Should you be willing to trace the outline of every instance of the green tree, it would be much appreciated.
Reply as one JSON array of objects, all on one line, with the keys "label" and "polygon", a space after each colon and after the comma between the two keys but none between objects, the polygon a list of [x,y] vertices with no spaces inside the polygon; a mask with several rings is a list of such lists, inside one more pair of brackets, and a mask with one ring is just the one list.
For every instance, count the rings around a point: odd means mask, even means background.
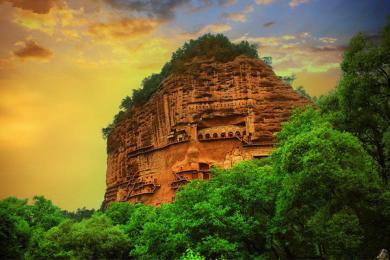
[{"label": "green tree", "polygon": [[317,97],[312,97],[310,96],[302,85],[301,85],[297,87],[296,86],[295,91],[298,93],[303,97],[305,97],[309,99],[315,100],[316,98]]},{"label": "green tree", "polygon": [[203,256],[213,259],[217,258],[236,259],[259,257],[269,250],[266,240],[267,234],[267,227],[274,211],[274,203],[278,182],[277,178],[269,174],[271,167],[257,161],[248,161],[240,164],[230,170],[213,169],[213,178],[209,181],[197,180],[185,185],[177,195],[175,203],[158,208],[158,217],[153,221],[146,223],[136,242],[136,248],[131,252],[133,256],[143,258],[162,256],[162,258],[180,258],[187,248],[193,248]]},{"label": "green tree", "polygon": [[[389,212],[375,203],[381,201],[385,208],[390,206],[389,202],[379,185],[380,181],[379,177],[373,173],[376,169],[373,161],[363,148],[359,140],[349,133],[337,131],[322,117],[318,111],[309,108],[305,110],[297,110],[288,123],[284,124],[282,130],[278,135],[280,145],[272,155],[273,171],[275,175],[282,176],[281,187],[275,203],[276,211],[271,230],[276,251],[279,257],[286,258],[294,258],[299,257],[314,258],[318,257],[338,259],[365,258],[372,256],[384,245],[383,240],[388,241],[390,237],[386,235],[389,229]],[[377,226],[371,225],[373,220]]]},{"label": "green tree", "polygon": [[119,107],[122,110],[126,110],[130,108],[132,106],[133,102],[132,98],[128,96],[127,95],[124,99],[123,98]]},{"label": "green tree", "polygon": [[33,203],[30,208],[31,216],[30,222],[32,227],[37,228],[41,228],[47,230],[57,225],[66,219],[66,218],[62,210],[58,206],[53,205],[52,201],[47,199],[42,196],[33,196]]},{"label": "green tree", "polygon": [[205,260],[205,258],[198,253],[197,253],[190,249],[187,249],[187,250],[180,259],[181,260]]},{"label": "green tree", "polygon": [[36,241],[40,239],[44,232],[65,220],[65,217],[60,208],[54,206],[50,200],[48,200],[41,196],[34,196],[32,205],[28,205],[26,200],[21,200],[11,197],[0,201],[0,215],[1,221],[0,225],[1,247],[2,251],[1,255],[5,253],[4,257],[17,258],[22,258],[26,251],[34,247]]},{"label": "green tree", "polygon": [[137,206],[129,203],[127,202],[113,202],[115,203],[110,203],[108,207],[105,211],[104,214],[108,217],[110,218],[114,225],[121,224],[119,225],[123,225],[125,224],[131,219],[132,215],[137,208]]},{"label": "green tree", "polygon": [[335,115],[335,125],[341,129],[349,131],[358,137],[363,143],[365,148],[377,162],[380,168],[379,171],[384,182],[387,183],[390,175],[390,156],[388,156],[390,148],[389,143],[385,137],[389,135],[390,129],[390,17],[389,22],[382,32],[381,39],[376,41],[372,41],[362,33],[357,34],[351,41],[344,55],[341,66],[342,70],[342,78],[335,91],[330,96],[323,98],[320,103],[321,108],[325,113],[329,113]]},{"label": "green tree", "polygon": [[107,139],[112,131],[114,127],[114,125],[115,124],[111,123],[107,126],[108,127],[102,128],[102,133],[103,139]]},{"label": "green tree", "polygon": [[81,208],[79,208],[75,211],[74,212],[65,210],[63,211],[64,215],[68,218],[74,219],[74,220],[78,221],[89,218],[96,212],[95,209],[88,209],[85,207]]},{"label": "green tree", "polygon": [[64,221],[59,225],[46,232],[43,237],[38,243],[37,248],[30,257],[41,259],[65,258],[88,259],[123,259],[127,258],[130,240],[118,226],[114,226],[109,218],[101,214],[95,214],[89,219],[83,220],[80,222],[75,222],[71,220]]},{"label": "green tree", "polygon": [[21,259],[27,247],[31,231],[30,225],[27,220],[28,218],[28,209],[27,200],[21,200],[11,197],[0,201],[0,259]]}]

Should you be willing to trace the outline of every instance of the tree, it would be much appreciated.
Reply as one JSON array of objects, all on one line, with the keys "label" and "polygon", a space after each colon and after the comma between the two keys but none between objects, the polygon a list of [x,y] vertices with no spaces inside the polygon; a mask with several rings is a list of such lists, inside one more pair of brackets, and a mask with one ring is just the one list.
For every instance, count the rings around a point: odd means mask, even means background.
[{"label": "tree", "polygon": [[390,17],[388,24],[384,29],[380,39],[373,41],[361,33],[357,34],[351,41],[347,49],[344,54],[343,61],[341,65],[342,71],[342,78],[334,93],[320,102],[321,108],[325,113],[334,113],[340,111],[335,118],[335,125],[341,129],[349,131],[358,137],[363,143],[365,148],[376,161],[380,167],[379,171],[384,183],[387,183],[390,175],[390,156],[388,156],[390,148],[389,143],[385,137],[389,135],[390,129]]},{"label": "tree", "polygon": [[296,86],[295,91],[298,93],[303,97],[305,97],[309,99],[314,99],[314,97],[312,97],[306,92],[305,88],[301,85],[297,87]]},{"label": "tree", "polygon": [[28,213],[27,214],[28,209],[27,200],[19,200],[15,198],[11,197],[0,201],[0,259],[18,259],[23,257],[24,252],[27,248],[30,235],[31,229],[27,221]]},{"label": "tree", "polygon": [[78,221],[89,218],[95,213],[95,209],[88,209],[85,207],[81,208],[79,208],[74,212],[69,211],[65,210],[63,211],[64,215],[68,218],[74,219],[74,220]]},{"label": "tree", "polygon": [[26,200],[21,200],[11,197],[0,201],[0,221],[1,251],[0,256],[7,258],[22,258],[26,251],[34,247],[36,241],[40,239],[44,232],[64,221],[65,218],[60,208],[53,205],[51,201],[41,196],[34,196],[32,205],[28,205]]},{"label": "tree", "polygon": [[102,133],[103,139],[107,139],[111,132],[114,127],[114,126],[111,122],[107,127],[103,128],[102,129]]},{"label": "tree", "polygon": [[132,106],[133,102],[132,98],[128,96],[127,95],[124,99],[123,98],[119,107],[120,109],[125,110],[129,109]]},{"label": "tree", "polygon": [[75,222],[71,220],[64,221],[59,225],[54,227],[44,234],[43,238],[39,241],[36,249],[30,256],[34,258],[66,258],[89,259],[123,259],[127,258],[129,247],[129,239],[118,226],[114,226],[109,218],[101,214],[95,214],[89,219],[83,220],[80,222]]},{"label": "tree", "polygon": [[33,196],[33,203],[30,208],[31,216],[30,222],[32,227],[37,228],[41,228],[45,230],[48,230],[53,227],[57,225],[66,219],[64,214],[62,210],[58,207],[53,205],[52,201],[47,199],[42,196]]},{"label": "tree", "polygon": [[[389,212],[376,203],[380,201],[389,208],[390,202],[382,192],[379,178],[375,173],[375,163],[363,148],[359,140],[349,133],[336,130],[322,117],[318,111],[309,108],[305,110],[298,110],[284,126],[278,136],[280,140],[280,145],[272,155],[273,173],[282,177],[281,186],[275,204],[276,210],[271,229],[274,243],[278,256],[284,258],[294,258],[298,257],[311,258],[366,258],[375,254],[390,238],[386,235],[390,227]],[[376,223],[373,227],[371,220]]]},{"label": "tree", "polygon": [[124,225],[131,219],[132,215],[137,208],[137,206],[129,203],[127,202],[113,202],[115,203],[110,203],[108,207],[105,211],[104,214],[108,217],[109,217],[115,226],[117,224]]},{"label": "tree", "polygon": [[160,207],[157,211],[158,215],[153,221],[145,223],[142,231],[131,254],[136,257],[154,258],[158,256],[162,258],[179,258],[189,247],[207,258],[215,259],[219,258],[236,259],[258,257],[267,253],[269,249],[266,242],[267,232],[267,227],[274,211],[274,202],[278,185],[278,179],[269,174],[271,169],[258,161],[249,161],[241,163],[230,170],[213,169],[213,177],[210,181],[196,180],[184,186],[178,194],[174,203]]},{"label": "tree", "polygon": [[198,253],[197,253],[190,249],[187,249],[187,250],[180,259],[181,260],[205,260],[205,258]]}]

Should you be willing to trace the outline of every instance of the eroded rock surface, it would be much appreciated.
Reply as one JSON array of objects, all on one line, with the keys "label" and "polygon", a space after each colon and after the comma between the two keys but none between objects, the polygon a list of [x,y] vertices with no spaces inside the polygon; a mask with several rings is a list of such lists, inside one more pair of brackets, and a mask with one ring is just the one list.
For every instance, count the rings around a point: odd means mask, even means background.
[{"label": "eroded rock surface", "polygon": [[107,163],[105,204],[114,201],[142,202],[146,204],[158,205],[162,203],[171,202],[180,186],[195,178],[210,179],[209,169],[213,165],[228,169],[241,160],[265,157],[275,148],[274,133],[280,130],[281,122],[287,120],[293,107],[306,105],[312,102],[306,98],[301,96],[277,77],[269,66],[260,60],[239,56],[233,62],[219,63],[212,60],[194,59],[186,68],[185,72],[168,76],[145,105],[132,109],[124,120],[118,123],[109,137],[107,148],[108,156]]}]

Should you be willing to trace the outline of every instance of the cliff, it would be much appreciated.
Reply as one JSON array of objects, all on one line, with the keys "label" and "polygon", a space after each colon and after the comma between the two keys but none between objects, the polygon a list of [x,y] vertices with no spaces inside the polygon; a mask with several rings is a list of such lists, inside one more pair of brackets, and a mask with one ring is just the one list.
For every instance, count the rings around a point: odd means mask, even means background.
[{"label": "cliff", "polygon": [[273,149],[275,144],[274,135],[280,128],[281,122],[287,120],[293,107],[311,104],[310,100],[300,95],[276,76],[270,67],[260,60],[243,56],[239,56],[232,61],[223,63],[210,59],[196,58],[185,64],[184,72],[171,74],[163,80],[158,89],[143,106],[133,107],[113,129],[107,140],[107,163],[105,204],[114,201],[142,202],[146,204],[158,205],[167,202],[171,202],[180,186],[195,178],[210,179],[210,166],[228,168],[238,161],[267,156]]}]

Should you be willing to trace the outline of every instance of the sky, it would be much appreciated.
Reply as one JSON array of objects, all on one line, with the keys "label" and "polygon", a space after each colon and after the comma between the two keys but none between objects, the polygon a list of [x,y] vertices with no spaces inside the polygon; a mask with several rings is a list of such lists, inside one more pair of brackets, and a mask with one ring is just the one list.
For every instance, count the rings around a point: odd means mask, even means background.
[{"label": "sky", "polygon": [[318,96],[326,93],[336,86],[341,74],[339,64],[350,39],[359,31],[371,36],[378,35],[390,12],[390,0],[154,0],[0,0],[0,198],[11,196],[30,198],[35,195],[43,195],[60,207],[71,210],[82,207],[99,208],[104,196],[106,159],[105,141],[102,137],[101,128],[109,124],[116,113],[121,99],[140,86],[142,79],[152,73],[159,72],[163,64],[170,59],[171,54],[187,40],[196,38],[205,33],[223,33],[234,42],[244,40],[258,44],[259,56],[272,56],[274,70],[279,75],[297,75],[293,86],[303,85],[309,94]]}]

